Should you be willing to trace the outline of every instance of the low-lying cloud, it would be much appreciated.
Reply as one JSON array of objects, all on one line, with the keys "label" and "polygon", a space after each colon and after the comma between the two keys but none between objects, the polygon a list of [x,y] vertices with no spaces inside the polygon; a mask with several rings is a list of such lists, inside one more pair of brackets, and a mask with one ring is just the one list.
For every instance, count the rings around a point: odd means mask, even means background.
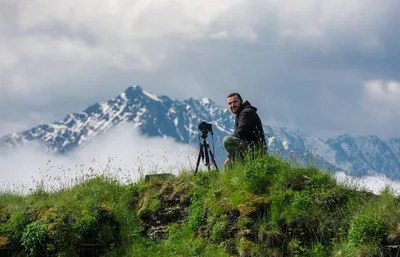
[{"label": "low-lying cloud", "polygon": [[194,170],[197,158],[196,150],[192,146],[178,143],[171,139],[155,138],[148,138],[141,135],[133,127],[126,124],[121,124],[102,136],[98,136],[84,147],[64,156],[56,156],[38,151],[32,146],[19,149],[0,157],[0,168],[1,172],[0,191],[14,191],[18,193],[26,193],[31,189],[35,189],[39,182],[48,190],[57,190],[64,187],[70,187],[94,176],[102,175],[114,177],[124,183],[133,182],[146,174],[163,173],[177,174],[185,170]]},{"label": "low-lying cloud", "polygon": [[[142,135],[133,127],[127,123],[123,123],[97,138],[85,146],[67,155],[57,156],[38,151],[33,146],[29,146],[15,150],[0,157],[0,168],[1,174],[0,191],[5,191],[19,193],[28,193],[41,185],[47,190],[57,190],[71,187],[95,176],[106,175],[117,179],[124,183],[132,183],[147,174],[162,173],[171,173],[176,175],[183,171],[193,171],[196,165],[198,149],[190,145],[179,143],[167,138],[149,138]],[[396,195],[400,195],[400,183],[379,176],[356,177],[348,176],[343,172],[337,172],[333,175],[341,183],[360,189],[364,188],[376,194],[386,187],[390,188]],[[199,169],[204,171],[205,167],[201,162]]]},{"label": "low-lying cloud", "polygon": [[371,192],[375,194],[380,194],[383,189],[387,188],[394,194],[400,196],[400,182],[391,180],[384,176],[373,176],[355,177],[347,175],[343,172],[336,172],[334,175],[337,181],[352,188],[357,188],[360,190],[364,189]]}]

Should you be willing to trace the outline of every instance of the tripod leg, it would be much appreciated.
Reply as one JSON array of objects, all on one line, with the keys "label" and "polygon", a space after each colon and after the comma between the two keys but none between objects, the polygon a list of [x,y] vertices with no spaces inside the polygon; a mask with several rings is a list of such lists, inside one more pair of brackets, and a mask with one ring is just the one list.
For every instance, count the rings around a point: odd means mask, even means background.
[{"label": "tripod leg", "polygon": [[200,148],[198,157],[196,167],[195,174],[197,173],[201,157],[202,158],[204,158],[203,146],[200,144]]},{"label": "tripod leg", "polygon": [[206,165],[208,168],[208,172],[210,169],[210,161],[207,149],[209,149],[209,145],[207,143],[205,146],[206,149],[205,150]]},{"label": "tripod leg", "polygon": [[202,144],[204,148],[204,152],[206,161],[205,165],[209,168],[207,169],[210,170],[210,162],[207,149],[208,149],[209,145],[206,141],[205,137],[204,139],[203,137],[203,144]]},{"label": "tripod leg", "polygon": [[217,170],[218,170],[217,163],[216,165],[215,159],[210,147],[209,148],[209,144],[207,147],[211,157],[211,160]]}]

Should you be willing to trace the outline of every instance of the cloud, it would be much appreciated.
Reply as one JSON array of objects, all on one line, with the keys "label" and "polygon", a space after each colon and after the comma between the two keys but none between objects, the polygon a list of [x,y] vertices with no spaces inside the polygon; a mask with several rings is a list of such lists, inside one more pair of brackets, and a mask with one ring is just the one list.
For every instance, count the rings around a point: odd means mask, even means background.
[{"label": "cloud", "polygon": [[[0,168],[1,172],[0,191],[8,191],[25,194],[30,192],[39,185],[43,185],[45,189],[49,191],[72,187],[95,176],[105,175],[117,179],[123,183],[131,183],[147,174],[164,173],[171,173],[177,175],[182,171],[194,171],[196,163],[198,150],[191,146],[179,143],[167,138],[148,138],[143,136],[128,123],[123,123],[113,129],[82,148],[63,156],[56,156],[36,150],[37,145],[14,150],[0,157]],[[400,195],[400,182],[391,180],[383,176],[351,177],[342,172],[335,172],[334,177],[340,183],[358,189],[365,189],[378,195],[387,186],[395,195]],[[205,166],[200,162],[199,170],[205,171]]]},{"label": "cloud", "polygon": [[[27,193],[31,189],[35,189],[37,184],[42,182],[47,190],[57,190],[64,187],[70,187],[96,175],[104,175],[116,178],[123,183],[135,181],[146,174],[163,173],[178,174],[182,171],[194,170],[197,158],[197,151],[191,146],[178,143],[170,139],[148,138],[141,135],[131,126],[127,124],[121,124],[81,149],[64,156],[55,156],[37,150],[37,146],[25,147],[0,156],[0,168],[1,172],[0,189],[22,193]],[[201,165],[200,170],[205,170]]]},{"label": "cloud", "polygon": [[309,0],[307,1],[293,1],[289,3],[282,1],[276,1],[273,9],[277,17],[280,37],[290,40],[311,44],[316,47],[323,46],[333,50],[338,47],[345,45],[349,45],[353,46],[355,51],[359,46],[364,50],[372,50],[375,48],[380,48],[382,43],[379,32],[389,24],[386,20],[381,18],[395,14],[391,8],[398,6],[395,1],[385,1],[378,3],[370,0],[366,1],[352,0],[344,2],[340,1],[327,1]]},{"label": "cloud", "polygon": [[[400,10],[398,0],[371,1],[351,0],[338,2],[333,0],[278,1],[274,0],[258,1],[231,0],[213,1],[191,0],[138,0],[116,1],[106,0],[34,1],[16,0],[12,1],[0,1],[0,41],[0,116],[17,123],[23,121],[28,111],[40,112],[54,119],[82,109],[95,102],[103,101],[118,94],[131,84],[139,84],[156,94],[165,94],[175,98],[210,97],[223,105],[228,91],[239,91],[256,103],[265,118],[271,116],[278,117],[282,124],[292,120],[307,132],[329,130],[365,133],[371,131],[359,101],[360,94],[363,90],[363,81],[377,78],[400,80],[398,73],[400,63],[396,58],[398,37],[394,32],[400,24],[397,14]],[[390,132],[377,129],[382,135]]]},{"label": "cloud", "polygon": [[[45,189],[49,191],[72,187],[95,176],[105,175],[117,179],[123,183],[131,183],[147,174],[164,173],[171,173],[177,175],[182,171],[193,171],[195,168],[198,152],[193,146],[179,143],[167,138],[148,138],[142,135],[128,123],[122,123],[105,134],[100,136],[82,148],[63,156],[57,156],[39,151],[35,145],[13,150],[0,156],[0,168],[1,172],[0,191],[8,191],[25,194],[35,189],[39,185],[43,185]],[[334,176],[338,182],[354,188],[365,189],[378,195],[383,188],[389,187],[396,195],[400,195],[400,182],[390,180],[382,176],[376,176],[356,177],[348,176],[343,172],[336,172]],[[200,162],[199,170],[206,171],[205,166]]]},{"label": "cloud", "polygon": [[[63,1],[57,2],[46,0],[39,5],[37,1],[10,1],[2,4],[10,11],[14,11],[15,16],[1,12],[4,21],[2,31],[15,30],[14,34],[2,36],[3,46],[0,52],[3,56],[0,67],[7,67],[14,71],[10,75],[4,74],[10,83],[1,84],[5,88],[23,87],[26,91],[32,84],[30,80],[39,70],[38,83],[33,83],[34,87],[50,86],[51,82],[82,72],[91,71],[91,66],[102,67],[112,66],[124,70],[149,70],[157,69],[165,59],[169,57],[173,49],[186,48],[193,41],[224,35],[228,38],[244,38],[266,44],[305,44],[313,47],[317,50],[321,47],[335,48],[345,45],[352,45],[354,51],[363,46],[373,49],[382,45],[381,30],[390,24],[390,19],[380,19],[394,17],[396,1],[364,1],[354,0],[346,1],[345,7],[334,1],[320,1],[312,0],[287,3],[275,0],[250,2],[239,0],[227,0],[215,2],[196,0],[192,1],[176,0],[172,1],[156,0],[142,0],[117,2],[109,0]],[[35,67],[35,73],[22,68],[42,61],[41,67]],[[52,72],[45,72],[49,67]],[[15,70],[15,66],[23,66]]]},{"label": "cloud", "polygon": [[364,108],[373,115],[377,118],[385,120],[386,119],[396,118],[400,117],[400,82],[396,81],[388,81],[372,80],[366,82],[365,86],[364,97]]},{"label": "cloud", "polygon": [[358,190],[366,190],[375,194],[380,194],[383,190],[387,188],[395,195],[400,196],[400,181],[394,181],[387,178],[383,176],[375,176],[355,177],[349,176],[342,172],[336,172],[334,175],[335,178],[339,183]]},{"label": "cloud", "polygon": [[384,131],[388,135],[393,137],[398,136],[398,129],[400,125],[400,82],[396,80],[369,80],[364,85],[360,100],[363,113],[368,119],[370,130],[374,131]]},{"label": "cloud", "polygon": [[[22,131],[28,128],[30,128],[38,125],[47,123],[50,120],[60,120],[49,113],[44,113],[36,112],[31,110],[29,111],[25,111],[23,117],[15,116],[9,116],[5,114],[0,113],[0,137],[11,132]],[[13,109],[13,111],[17,113],[19,109]]]}]

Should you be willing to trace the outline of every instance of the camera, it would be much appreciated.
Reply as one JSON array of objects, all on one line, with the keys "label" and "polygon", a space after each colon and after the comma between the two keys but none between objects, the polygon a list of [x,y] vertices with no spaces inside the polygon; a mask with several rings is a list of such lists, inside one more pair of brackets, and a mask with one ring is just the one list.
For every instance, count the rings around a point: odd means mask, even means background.
[{"label": "camera", "polygon": [[208,123],[204,121],[202,122],[198,125],[198,130],[205,134],[209,132],[212,132],[212,124],[210,123]]}]

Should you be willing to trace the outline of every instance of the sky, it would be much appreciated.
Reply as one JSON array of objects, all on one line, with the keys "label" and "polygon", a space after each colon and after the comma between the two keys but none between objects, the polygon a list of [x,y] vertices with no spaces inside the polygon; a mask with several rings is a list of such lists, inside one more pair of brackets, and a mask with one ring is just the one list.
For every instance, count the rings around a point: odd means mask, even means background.
[{"label": "sky", "polygon": [[226,96],[232,92],[238,92],[257,107],[265,124],[277,124],[298,129],[324,139],[344,133],[353,135],[374,134],[384,139],[400,136],[400,49],[398,45],[400,37],[400,1],[396,0],[279,0],[250,1],[238,0],[120,0],[0,0],[0,136],[64,118],[67,114],[80,111],[95,102],[105,101],[117,95],[131,85],[140,85],[148,92],[181,100],[191,97],[199,98],[208,97],[226,107]]}]

